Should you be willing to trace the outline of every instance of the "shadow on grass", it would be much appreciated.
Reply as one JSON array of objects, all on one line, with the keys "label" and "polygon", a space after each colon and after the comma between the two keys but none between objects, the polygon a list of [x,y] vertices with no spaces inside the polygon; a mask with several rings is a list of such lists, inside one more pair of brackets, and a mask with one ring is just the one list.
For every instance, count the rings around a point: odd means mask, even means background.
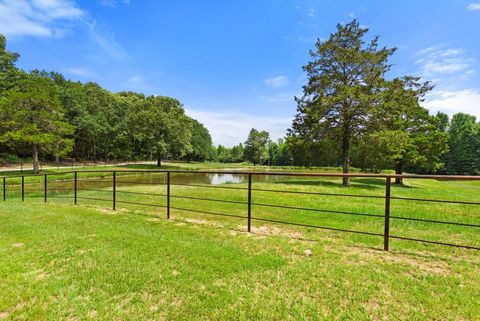
[{"label": "shadow on grass", "polygon": [[[342,188],[349,189],[349,187],[343,186],[341,181],[337,179],[333,179],[329,180],[321,179],[323,180],[286,180],[269,182],[269,183],[276,184],[294,185],[315,186],[319,186],[331,188]],[[379,185],[383,184],[378,184],[360,183],[357,181],[351,181],[351,187],[356,187],[365,189],[370,190],[374,190],[379,189]]]}]

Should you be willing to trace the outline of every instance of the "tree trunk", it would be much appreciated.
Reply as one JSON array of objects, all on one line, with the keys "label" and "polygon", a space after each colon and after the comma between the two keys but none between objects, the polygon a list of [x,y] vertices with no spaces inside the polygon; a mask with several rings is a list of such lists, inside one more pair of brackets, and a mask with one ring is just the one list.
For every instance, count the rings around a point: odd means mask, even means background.
[{"label": "tree trunk", "polygon": [[161,156],[158,156],[157,159],[157,167],[161,167]]},{"label": "tree trunk", "polygon": [[[342,171],[345,175],[349,173],[350,162],[349,153],[350,141],[349,136],[348,134],[344,134],[342,147],[343,161]],[[344,176],[343,179],[343,185],[348,187],[349,185],[350,187],[350,179],[348,176]]]},{"label": "tree trunk", "polygon": [[34,144],[32,150],[33,166],[33,170],[34,174],[39,174],[40,170],[38,155],[38,149],[37,145]]},{"label": "tree trunk", "polygon": [[[400,175],[404,174],[403,173],[403,161],[398,161],[395,165],[395,174]],[[403,178],[401,177],[396,177],[395,180],[395,184],[398,185],[403,185]]]}]

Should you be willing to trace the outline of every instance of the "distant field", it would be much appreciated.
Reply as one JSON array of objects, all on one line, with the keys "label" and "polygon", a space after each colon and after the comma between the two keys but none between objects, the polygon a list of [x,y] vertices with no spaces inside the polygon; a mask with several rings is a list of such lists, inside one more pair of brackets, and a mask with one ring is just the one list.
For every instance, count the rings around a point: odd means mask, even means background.
[{"label": "distant field", "polygon": [[[246,233],[246,205],[180,198],[185,197],[205,198],[246,202],[246,190],[172,185],[172,221],[165,220],[164,174],[119,175],[117,187],[117,211],[111,211],[111,175],[90,173],[81,175],[79,182],[79,206],[73,206],[71,174],[60,175],[57,181],[49,181],[48,203],[44,205],[41,176],[26,180],[26,203],[21,203],[17,180],[12,179],[7,189],[7,202],[0,201],[0,278],[0,318],[16,320],[98,319],[253,320],[477,320],[480,313],[480,252],[391,239],[391,252],[382,251],[382,238],[253,221],[253,234]],[[252,217],[378,233],[383,233],[383,218],[275,208],[253,205]],[[375,199],[274,193],[253,190],[253,203],[294,206],[358,213],[383,214],[384,199]],[[385,187],[382,179],[354,178],[350,188],[342,187],[339,179],[301,178],[264,181],[259,178],[253,182],[253,188],[312,192],[345,193],[356,195],[383,195]],[[392,186],[392,196],[396,196],[480,202],[480,182],[425,180],[408,179],[404,187]],[[391,234],[480,247],[480,228],[391,219]],[[392,200],[392,215],[473,224],[480,223],[480,206]],[[194,180],[194,174],[173,174],[172,183],[181,183]],[[184,209],[242,216],[237,218],[201,214]],[[246,188],[243,181],[215,186]],[[140,202],[151,206],[131,204]]]}]

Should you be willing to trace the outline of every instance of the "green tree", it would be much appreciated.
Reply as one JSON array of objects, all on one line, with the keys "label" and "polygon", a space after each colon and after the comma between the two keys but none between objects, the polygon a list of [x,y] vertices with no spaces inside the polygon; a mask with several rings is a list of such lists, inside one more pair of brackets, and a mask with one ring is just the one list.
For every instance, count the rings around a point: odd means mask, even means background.
[{"label": "green tree", "polygon": [[244,160],[244,147],[242,143],[238,143],[240,144],[233,146],[231,150],[231,154],[232,162],[236,163],[241,162]]},{"label": "green tree", "polygon": [[70,152],[73,146],[73,141],[71,138],[75,129],[65,120],[64,113],[64,109],[59,98],[56,86],[51,79],[34,74],[31,74],[24,77],[19,83],[18,88],[12,89],[6,92],[4,98],[0,102],[0,118],[2,125],[0,136],[0,140],[17,148],[21,147],[19,146],[30,148],[33,160],[34,173],[39,173],[39,152],[49,155],[61,156]]},{"label": "green tree", "polygon": [[449,129],[449,139],[448,143],[449,147],[449,151],[445,158],[447,172],[451,174],[477,174],[480,169],[480,126],[476,121],[475,116],[462,113],[457,113],[452,117]]},{"label": "green tree", "polygon": [[277,142],[270,142],[268,149],[269,154],[270,164],[276,166],[281,166],[292,165],[292,155],[289,147],[287,143],[282,139],[278,139]]},{"label": "green tree", "polygon": [[449,119],[448,115],[442,112],[437,112],[437,113],[434,118],[437,130],[444,133],[448,133],[449,125]]},{"label": "green tree", "polygon": [[21,76],[22,72],[16,68],[15,64],[19,57],[19,53],[10,52],[6,50],[6,38],[0,33],[0,97],[7,90],[11,89],[15,87],[18,81]]},{"label": "green tree", "polygon": [[[419,77],[404,76],[385,83],[385,88],[383,92],[383,102],[373,111],[368,128],[368,134],[365,138],[367,149],[372,156],[372,161],[379,163],[376,167],[381,168],[393,163],[396,174],[402,174],[406,165],[418,170],[430,172],[436,171],[443,165],[442,156],[447,150],[447,138],[446,134],[438,130],[438,122],[436,117],[431,116],[426,108],[422,107],[420,103],[427,92],[433,88],[429,82],[421,82]],[[398,184],[403,184],[403,179],[399,177],[394,181]]]},{"label": "green tree", "polygon": [[[346,25],[338,24],[336,32],[325,41],[317,40],[316,47],[310,54],[313,60],[303,67],[308,77],[308,82],[303,88],[303,97],[296,98],[298,113],[295,118],[289,135],[314,143],[325,139],[329,139],[340,143],[342,152],[342,166],[344,174],[349,172],[351,147],[353,138],[363,135],[371,111],[378,103],[384,79],[384,74],[389,70],[390,66],[387,62],[388,58],[395,52],[394,48],[379,48],[377,36],[368,42],[364,39],[368,31],[367,27],[363,29],[355,19]],[[345,186],[349,186],[349,177],[344,177],[343,182]]]},{"label": "green tree", "polygon": [[191,119],[192,126],[192,130],[191,141],[190,143],[192,147],[192,151],[187,156],[187,160],[204,161],[209,159],[211,151],[212,143],[212,139],[208,130],[205,126],[196,120]]},{"label": "green tree", "polygon": [[254,165],[258,164],[262,165],[268,158],[268,145],[270,141],[269,137],[269,133],[265,131],[259,131],[252,128],[249,133],[248,137],[245,143],[245,149],[244,153],[247,160],[252,162]]},{"label": "green tree", "polygon": [[141,99],[129,108],[126,118],[126,122],[129,129],[134,144],[141,147],[143,153],[148,153],[149,157],[155,156],[157,160],[157,166],[161,166],[162,158],[169,157],[180,158],[191,152],[191,121],[185,114],[182,106],[178,100],[169,97],[155,96],[150,96],[145,99]]}]

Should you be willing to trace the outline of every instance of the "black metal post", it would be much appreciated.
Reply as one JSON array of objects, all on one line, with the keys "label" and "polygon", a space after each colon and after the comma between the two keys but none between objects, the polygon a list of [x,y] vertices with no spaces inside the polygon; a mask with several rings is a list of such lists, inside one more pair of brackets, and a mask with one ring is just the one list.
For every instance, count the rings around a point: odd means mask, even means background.
[{"label": "black metal post", "polygon": [[389,250],[389,244],[390,222],[390,208],[391,186],[391,178],[387,176],[386,180],[385,201],[385,212],[384,233],[384,250],[387,251]]},{"label": "black metal post", "polygon": [[6,201],[6,177],[3,177],[3,200]]},{"label": "black metal post", "polygon": [[22,176],[21,181],[21,194],[22,202],[24,202],[24,197],[25,193],[24,186],[25,186],[24,181],[24,176]]},{"label": "black metal post", "polygon": [[248,224],[247,231],[250,232],[251,232],[251,199],[252,181],[252,174],[248,174]]},{"label": "black metal post", "polygon": [[170,172],[167,172],[167,219],[170,219]]},{"label": "black metal post", "polygon": [[78,174],[76,170],[74,173],[74,205],[77,205],[77,178]]},{"label": "black metal post", "polygon": [[47,202],[47,174],[45,174],[44,177],[44,202]]},{"label": "black metal post", "polygon": [[113,210],[116,210],[116,173],[117,172],[113,171]]}]

